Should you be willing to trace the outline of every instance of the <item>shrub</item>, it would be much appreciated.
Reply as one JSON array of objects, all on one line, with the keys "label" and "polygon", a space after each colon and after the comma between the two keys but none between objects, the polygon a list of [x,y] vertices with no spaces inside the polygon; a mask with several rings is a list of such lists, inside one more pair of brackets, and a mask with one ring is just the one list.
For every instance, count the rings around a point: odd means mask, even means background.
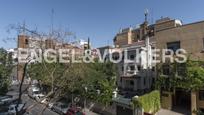
[{"label": "shrub", "polygon": [[[154,90],[156,91],[153,91],[144,95],[139,97],[137,101],[139,102],[133,102],[136,104],[136,103],[140,105],[140,107],[144,109],[144,112],[153,114],[157,112],[160,108],[161,107],[160,100],[160,92],[158,90]],[[136,99],[133,99],[133,101],[136,101]],[[135,107],[139,105],[135,105],[134,105]]]}]

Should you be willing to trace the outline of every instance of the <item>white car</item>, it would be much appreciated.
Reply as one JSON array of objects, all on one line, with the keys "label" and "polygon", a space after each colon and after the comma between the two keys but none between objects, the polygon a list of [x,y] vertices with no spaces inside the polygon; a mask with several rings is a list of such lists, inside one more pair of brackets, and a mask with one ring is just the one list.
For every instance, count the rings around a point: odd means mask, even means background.
[{"label": "white car", "polygon": [[12,85],[19,85],[19,81],[15,80],[12,80]]},{"label": "white car", "polygon": [[37,100],[37,101],[41,101],[39,100],[41,99],[46,96],[42,94],[40,90],[40,88],[33,86],[35,87],[30,87],[29,89],[29,93],[28,93],[30,97],[31,97]]},{"label": "white car", "polygon": [[53,107],[54,103],[49,103],[48,106],[49,110],[50,109]]},{"label": "white car", "polygon": [[35,92],[34,91],[33,96],[35,100],[40,101],[44,96],[45,98],[45,95],[39,92]]}]

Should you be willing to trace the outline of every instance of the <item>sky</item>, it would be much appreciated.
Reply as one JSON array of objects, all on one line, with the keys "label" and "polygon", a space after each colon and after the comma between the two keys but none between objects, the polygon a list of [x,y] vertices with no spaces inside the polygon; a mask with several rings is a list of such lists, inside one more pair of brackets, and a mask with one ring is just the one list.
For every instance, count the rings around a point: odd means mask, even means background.
[{"label": "sky", "polygon": [[87,40],[88,36],[90,39],[93,47],[99,47],[107,45],[112,45],[114,37],[121,28],[136,27],[144,21],[144,10],[147,9],[149,10],[149,15],[148,19],[151,24],[156,20],[162,17],[169,17],[182,20],[184,24],[204,20],[204,6],[203,8],[204,2],[203,0],[0,0],[0,47],[3,47],[7,49],[16,47],[16,41],[12,40],[7,40],[8,38],[17,37],[17,34],[15,30],[8,32],[10,25],[16,25],[25,23],[27,28],[33,29],[37,29],[39,31],[46,32],[50,31],[52,23],[52,9],[54,9],[53,20],[53,24],[54,28],[61,28],[70,31],[74,33],[78,39],[83,39]]}]

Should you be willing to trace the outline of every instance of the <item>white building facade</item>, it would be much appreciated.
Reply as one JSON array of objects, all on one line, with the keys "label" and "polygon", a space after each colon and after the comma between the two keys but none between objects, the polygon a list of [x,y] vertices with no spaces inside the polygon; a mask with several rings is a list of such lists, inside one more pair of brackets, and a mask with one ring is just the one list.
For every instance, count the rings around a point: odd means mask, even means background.
[{"label": "white building facade", "polygon": [[124,46],[122,47],[123,55],[123,61],[118,64],[118,68],[119,74],[117,78],[117,85],[119,89],[122,93],[125,93],[133,96],[136,95],[140,95],[149,90],[152,88],[153,82],[155,78],[156,72],[155,74],[156,69],[155,71],[156,68],[154,63],[152,63],[155,58],[152,54],[152,49],[154,49],[155,45],[155,43],[153,42],[149,42],[149,38],[147,38],[143,41],[140,41],[133,44]]}]

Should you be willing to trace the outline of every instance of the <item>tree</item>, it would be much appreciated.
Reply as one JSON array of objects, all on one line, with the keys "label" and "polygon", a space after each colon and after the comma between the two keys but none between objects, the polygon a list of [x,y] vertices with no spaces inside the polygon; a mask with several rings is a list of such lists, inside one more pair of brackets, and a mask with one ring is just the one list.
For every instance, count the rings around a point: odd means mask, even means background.
[{"label": "tree", "polygon": [[7,93],[9,86],[11,82],[10,81],[10,74],[12,70],[13,65],[12,64],[12,58],[10,53],[6,53],[8,52],[4,49],[2,48],[0,48],[0,95],[3,95]]},{"label": "tree", "polygon": [[[55,63],[55,69],[53,72],[55,89],[59,89],[57,90],[59,91],[61,96],[66,96],[72,94],[84,96],[88,99],[96,101],[105,105],[107,105],[111,102],[112,98],[112,93],[115,89],[115,85],[116,69],[114,64],[110,62],[102,63],[97,62],[95,63],[77,63],[69,64]],[[51,87],[51,82],[50,75],[46,70],[46,69],[51,70],[54,68],[52,64],[45,63],[47,68],[45,68],[40,63],[38,64],[31,64],[29,68],[30,77],[34,79],[40,80],[45,85]],[[87,87],[89,92],[85,92],[85,87]]]},{"label": "tree", "polygon": [[[42,63],[34,62],[36,63],[30,63],[28,62],[24,64],[23,69],[23,77],[28,76],[32,79],[36,79],[40,82],[41,86],[46,86],[48,92],[46,96],[47,98],[51,98],[51,100],[55,100],[54,99],[53,97],[57,98],[63,96],[65,96],[70,93],[80,95],[84,95],[84,87],[86,86],[91,88],[89,89],[93,89],[93,90],[89,92],[93,94],[90,95],[86,97],[97,97],[96,94],[96,90],[100,90],[102,96],[98,99],[94,98],[90,98],[90,99],[97,100],[102,103],[109,103],[112,98],[112,92],[114,87],[115,89],[115,77],[116,73],[114,68],[115,68],[113,64],[108,62],[109,63],[98,63],[100,62],[87,64],[85,63],[58,63],[60,62],[52,63],[48,63],[44,60],[42,60]],[[39,38],[42,42],[44,38],[50,39],[58,42],[62,44],[66,41],[66,43],[70,43],[72,42],[66,40],[68,40],[71,33],[69,32],[62,32],[61,30],[57,31],[53,30],[52,32],[47,34],[45,33],[42,34],[38,32],[30,30],[24,27],[19,26],[19,27],[13,29],[20,30],[18,29],[26,31],[26,35],[30,36],[33,38]],[[19,91],[19,101],[21,98],[21,94],[24,92],[20,89],[24,81],[24,79],[22,79]],[[39,48],[43,51],[45,50],[42,43]]]},{"label": "tree", "polygon": [[[173,89],[177,87],[178,88],[183,88],[188,90],[189,91],[195,91],[200,89],[204,87],[204,62],[200,61],[195,61],[189,60],[185,63],[180,64],[176,63],[169,64],[170,69],[171,73],[171,74],[167,76],[162,74],[161,70],[160,69],[159,76],[157,79],[156,84],[157,88],[165,88],[163,89],[169,90]],[[183,68],[182,71],[179,72],[179,67],[181,67]]]},{"label": "tree", "polygon": [[86,77],[86,85],[90,87],[88,87],[89,90],[87,96],[87,98],[95,101],[105,105],[106,106],[110,104],[112,100],[113,91],[115,90],[116,86],[115,82],[116,78],[116,67],[113,63],[109,62],[101,63],[97,62],[95,63],[87,65],[89,66],[88,76],[87,74]]}]

